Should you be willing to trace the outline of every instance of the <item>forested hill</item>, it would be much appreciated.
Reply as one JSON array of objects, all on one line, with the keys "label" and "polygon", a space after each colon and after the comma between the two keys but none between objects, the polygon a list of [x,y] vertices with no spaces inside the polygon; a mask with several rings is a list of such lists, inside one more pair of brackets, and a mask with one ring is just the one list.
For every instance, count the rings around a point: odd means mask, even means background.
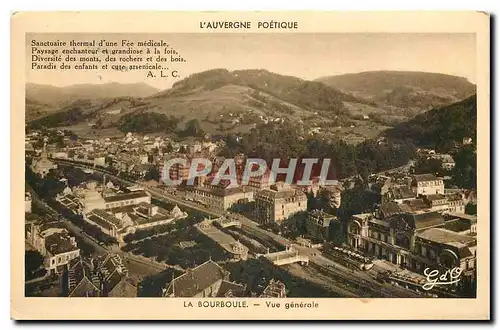
[{"label": "forested hill", "polygon": [[190,95],[201,90],[208,91],[213,91],[227,85],[233,85],[247,87],[252,89],[256,92],[261,92],[266,93],[282,101],[284,101],[304,109],[311,109],[317,111],[324,111],[333,112],[339,114],[347,111],[342,102],[347,101],[361,103],[368,103],[364,100],[358,99],[351,95],[317,81],[308,81],[297,77],[281,75],[264,70],[243,70],[229,71],[225,69],[214,69],[192,75],[174,84],[172,89],[156,94],[153,98],[168,98],[183,95]]},{"label": "forested hill", "polygon": [[477,105],[476,94],[464,100],[441,108],[434,109],[419,115],[409,121],[399,124],[392,128],[387,130],[384,134],[388,137],[402,139],[410,139],[414,141],[415,145],[428,146],[436,146],[445,143],[450,143],[454,141],[461,141],[465,137],[472,137],[475,141],[477,126]]},{"label": "forested hill", "polygon": [[468,81],[466,78],[456,76],[437,73],[405,71],[370,71],[358,73],[324,77],[316,79],[328,85],[354,95],[374,102],[380,105],[393,106],[401,108],[414,108],[423,111],[457,102],[473,95],[476,91],[476,86]]}]

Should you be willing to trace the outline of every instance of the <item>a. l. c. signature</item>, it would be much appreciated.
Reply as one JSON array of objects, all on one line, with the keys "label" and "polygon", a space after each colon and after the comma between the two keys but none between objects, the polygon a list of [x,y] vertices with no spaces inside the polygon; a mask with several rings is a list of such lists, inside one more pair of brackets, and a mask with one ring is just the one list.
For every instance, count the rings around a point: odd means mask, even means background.
[{"label": "a. l. c. signature", "polygon": [[421,286],[425,290],[431,290],[436,285],[450,285],[459,282],[462,271],[461,267],[455,267],[455,268],[448,270],[442,274],[436,269],[431,270],[430,268],[425,268],[424,274],[426,276],[427,282]]}]

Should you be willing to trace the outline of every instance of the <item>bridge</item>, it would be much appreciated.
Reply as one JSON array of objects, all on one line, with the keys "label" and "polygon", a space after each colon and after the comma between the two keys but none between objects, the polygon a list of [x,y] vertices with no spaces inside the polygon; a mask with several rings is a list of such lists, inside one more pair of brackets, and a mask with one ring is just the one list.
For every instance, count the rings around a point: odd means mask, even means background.
[{"label": "bridge", "polygon": [[229,213],[227,213],[211,221],[217,223],[220,227],[224,228],[233,227],[237,227],[241,228],[241,223],[237,217],[236,216]]},{"label": "bridge", "polygon": [[309,263],[309,256],[301,254],[298,250],[296,250],[291,247],[287,247],[286,250],[277,252],[269,253],[262,255],[256,255],[259,256],[263,256],[274,263],[274,264],[279,266],[294,263],[299,263],[303,265],[305,264],[308,265]]}]

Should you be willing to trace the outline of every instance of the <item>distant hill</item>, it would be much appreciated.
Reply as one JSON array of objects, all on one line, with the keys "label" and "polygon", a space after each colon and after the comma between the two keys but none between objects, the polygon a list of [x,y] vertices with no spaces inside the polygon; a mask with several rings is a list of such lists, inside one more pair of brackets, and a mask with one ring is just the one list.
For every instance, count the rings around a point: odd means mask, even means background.
[{"label": "distant hill", "polygon": [[143,98],[157,93],[158,89],[143,83],[125,84],[116,83],[96,84],[79,84],[62,87],[58,87],[50,85],[45,85],[29,83],[26,86],[26,98],[33,102],[51,105],[61,105],[70,102],[82,99],[89,99],[93,100],[102,99],[109,99],[119,97],[126,97]]},{"label": "distant hill", "polygon": [[465,137],[472,137],[475,141],[477,126],[476,122],[477,118],[477,105],[476,94],[464,100],[444,107],[434,109],[419,115],[409,121],[397,125],[384,133],[387,137],[396,138],[410,139],[414,141],[416,145],[434,146],[452,141],[461,141]]},{"label": "distant hill", "polygon": [[227,86],[236,86],[245,87],[254,91],[252,92],[262,92],[282,101],[306,110],[321,111],[326,111],[339,113],[345,110],[343,106],[343,101],[364,102],[348,94],[319,82],[305,80],[295,77],[282,75],[270,72],[266,70],[247,70],[229,71],[225,69],[216,69],[194,74],[174,84],[172,89],[157,94],[154,98],[168,98],[198,94],[201,92],[212,92]]},{"label": "distant hill", "polygon": [[[158,113],[164,115],[166,125],[158,126],[171,128],[172,116],[178,119],[177,131],[186,130],[186,124],[196,119],[199,124],[199,131],[218,134],[244,132],[248,131],[258,123],[290,121],[302,123],[306,132],[312,130],[324,132],[336,128],[335,134],[344,130],[348,133],[375,135],[388,126],[363,120],[363,114],[384,111],[367,101],[329,86],[321,82],[304,80],[296,77],[282,75],[263,70],[247,70],[229,71],[225,69],[215,69],[194,74],[175,83],[172,88],[144,98],[124,97],[102,99],[96,98],[88,99],[93,104],[79,105],[75,107],[80,110],[75,112],[73,102],[64,104],[59,110],[65,114],[53,116],[47,119],[42,118],[36,122],[34,126],[55,125],[76,125],[86,123],[83,127],[92,127],[99,130],[113,128],[144,127],[143,123],[149,122],[152,117],[146,113]],[[141,116],[137,121],[130,119],[135,116]],[[354,132],[359,128],[362,133]]]},{"label": "distant hill", "polygon": [[322,82],[328,85],[358,97],[373,101],[379,105],[396,107],[406,109],[414,109],[417,113],[441,106],[460,101],[476,93],[476,86],[463,77],[435,73],[404,71],[369,71],[358,73],[323,77],[316,80]]}]

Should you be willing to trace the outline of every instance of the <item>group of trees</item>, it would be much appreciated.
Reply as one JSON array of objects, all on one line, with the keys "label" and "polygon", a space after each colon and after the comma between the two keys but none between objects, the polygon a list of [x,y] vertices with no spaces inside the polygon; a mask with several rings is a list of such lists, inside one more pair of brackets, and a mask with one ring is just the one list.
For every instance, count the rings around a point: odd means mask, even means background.
[{"label": "group of trees", "polygon": [[226,264],[226,268],[230,273],[230,280],[239,283],[246,285],[247,294],[252,293],[260,295],[268,284],[271,279],[278,280],[285,284],[287,293],[287,297],[335,297],[338,295],[324,287],[313,283],[302,278],[297,277],[291,274],[286,270],[273,264],[267,258],[262,257],[257,259],[252,258],[245,261],[241,261],[234,263],[230,263]]},{"label": "group of trees", "polygon": [[67,126],[75,124],[83,120],[85,116],[80,108],[76,108],[61,112],[60,112],[43,117],[34,121],[29,124],[30,128],[37,129],[44,127],[52,127],[63,126],[67,125]]},{"label": "group of trees", "polygon": [[119,123],[119,130],[123,132],[144,133],[156,133],[158,132],[171,133],[175,131],[179,122],[179,119],[173,116],[166,116],[168,115],[152,112],[146,112],[142,113],[128,114],[122,117]]},{"label": "group of trees", "polygon": [[471,137],[475,142],[476,131],[477,105],[476,94],[462,101],[440,108],[430,110],[417,116],[408,122],[404,122],[385,132],[389,137],[403,139],[401,138],[411,139],[416,145],[426,145],[434,148],[439,147],[440,151],[446,152],[457,142],[462,142],[463,137]]},{"label": "group of trees", "polygon": [[186,123],[185,128],[183,131],[179,132],[178,136],[185,137],[201,137],[204,135],[204,131],[201,128],[198,120],[196,119],[192,119]]},{"label": "group of trees", "polygon": [[[150,258],[153,258],[160,262],[164,262],[170,265],[178,265],[184,268],[194,267],[203,263],[210,259],[217,261],[222,261],[231,258],[231,255],[211,239],[200,233],[193,225],[179,230],[173,231],[167,234],[155,237],[126,245],[122,250]],[[197,244],[192,247],[181,248],[178,244],[183,241],[193,241]]]},{"label": "group of trees", "polygon": [[44,258],[38,251],[34,250],[29,250],[25,252],[25,280],[30,280],[44,275],[46,271],[43,267]]},{"label": "group of trees", "polygon": [[[403,140],[380,144],[373,140],[369,140],[355,146],[350,145],[340,140],[326,141],[322,139],[312,138],[305,139],[299,135],[300,129],[291,123],[286,122],[282,124],[261,124],[243,136],[226,135],[226,147],[221,151],[220,156],[233,157],[241,152],[247,156],[264,159],[270,165],[273,159],[278,158],[285,162],[291,158],[306,158],[331,159],[329,174],[329,178],[341,179],[363,173],[373,173],[404,165],[415,156],[415,147],[411,142]],[[313,167],[313,175],[320,175],[321,161]],[[299,160],[295,176],[300,179],[303,169]]]}]

